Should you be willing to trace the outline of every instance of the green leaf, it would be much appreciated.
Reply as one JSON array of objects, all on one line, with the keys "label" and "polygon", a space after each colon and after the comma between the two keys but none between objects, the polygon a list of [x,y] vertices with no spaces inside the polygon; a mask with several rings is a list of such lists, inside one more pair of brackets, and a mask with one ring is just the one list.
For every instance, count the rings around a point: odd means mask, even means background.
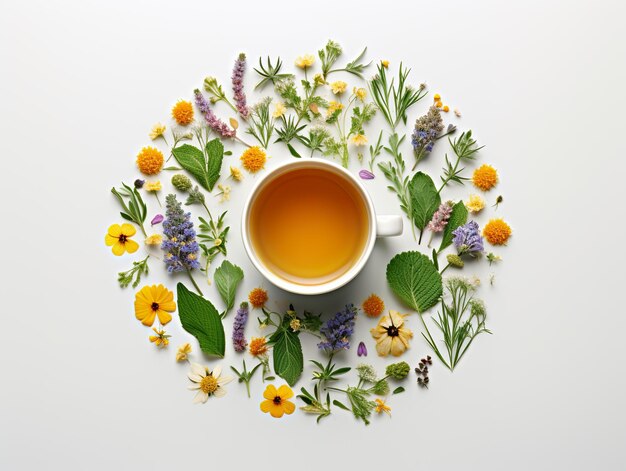
[{"label": "green leaf", "polygon": [[398,254],[389,262],[386,272],[387,280],[392,290],[404,303],[418,312],[422,313],[436,304],[442,294],[442,279],[440,274],[428,257],[416,251],[409,251]]},{"label": "green leaf", "polygon": [[438,253],[442,251],[452,244],[453,236],[452,232],[459,227],[465,224],[468,216],[468,212],[463,202],[459,200],[453,207],[450,217],[446,226],[444,229],[442,241]]},{"label": "green leaf", "polygon": [[289,327],[288,319],[287,323],[278,328],[272,335],[269,340],[273,345],[273,364],[275,373],[282,378],[291,386],[295,384],[301,375],[303,370],[303,356],[301,343],[297,332],[293,332]]},{"label": "green leaf", "polygon": [[208,190],[211,191],[219,178],[220,174],[224,152],[224,147],[219,138],[215,138],[207,143],[205,148],[207,159],[207,174]]},{"label": "green leaf", "polygon": [[392,393],[393,395],[401,393],[405,391],[405,388],[400,386],[400,387],[395,388]]},{"label": "green leaf", "polygon": [[200,185],[208,191],[211,191],[212,187],[210,184],[206,168],[206,163],[203,151],[189,144],[185,144],[172,149],[172,153],[179,164],[195,178]]},{"label": "green leaf", "polygon": [[218,312],[211,302],[196,294],[188,290],[180,281],[177,285],[178,309],[179,315],[183,328],[198,339],[201,350],[206,354],[223,358],[225,350],[225,335],[223,326]]},{"label": "green leaf", "polygon": [[423,230],[431,220],[435,212],[438,208],[441,202],[439,194],[431,178],[422,172],[417,172],[413,177],[409,183],[408,188],[411,201],[412,215],[412,219],[415,225],[418,229]]},{"label": "green leaf", "polygon": [[214,275],[214,279],[219,293],[226,306],[226,312],[228,312],[234,305],[236,289],[244,276],[243,270],[239,267],[231,263],[227,260],[224,260],[219,268],[217,268]]},{"label": "green leaf", "polygon": [[349,411],[351,410],[345,405],[339,401],[337,400],[333,400],[333,404],[338,407],[344,410]]},{"label": "green leaf", "polygon": [[291,144],[287,143],[287,146],[292,156],[297,158],[301,158],[301,156]]},{"label": "green leaf", "polygon": [[432,251],[432,258],[433,264],[436,270],[439,270],[438,259],[437,255],[437,251],[438,250],[434,249]]}]

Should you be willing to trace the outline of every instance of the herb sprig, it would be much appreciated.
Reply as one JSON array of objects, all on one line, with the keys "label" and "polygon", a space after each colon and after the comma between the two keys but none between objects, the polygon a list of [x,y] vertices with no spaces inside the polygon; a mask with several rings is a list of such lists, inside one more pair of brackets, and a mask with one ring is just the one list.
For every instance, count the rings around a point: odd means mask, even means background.
[{"label": "herb sprig", "polygon": [[121,217],[138,225],[147,238],[147,234],[143,225],[147,216],[147,207],[137,189],[129,186],[122,182],[122,188],[118,189],[112,187],[111,192],[115,195],[123,209],[120,213]]},{"label": "herb sprig", "polygon": [[460,163],[464,161],[473,161],[476,157],[476,153],[485,146],[476,146],[476,140],[472,138],[472,131],[470,130],[461,134],[458,138],[453,140],[448,138],[450,144],[457,158],[453,166],[447,155],[445,155],[446,167],[443,168],[443,176],[441,176],[442,184],[438,191],[439,192],[452,181],[461,184],[470,179],[461,175],[465,168],[459,168]]},{"label": "herb sprig", "polygon": [[135,288],[139,285],[142,276],[147,276],[149,272],[148,261],[150,254],[146,258],[140,261],[133,262],[132,268],[124,272],[118,272],[118,282],[121,288],[124,288],[128,286],[132,283],[132,287]]}]

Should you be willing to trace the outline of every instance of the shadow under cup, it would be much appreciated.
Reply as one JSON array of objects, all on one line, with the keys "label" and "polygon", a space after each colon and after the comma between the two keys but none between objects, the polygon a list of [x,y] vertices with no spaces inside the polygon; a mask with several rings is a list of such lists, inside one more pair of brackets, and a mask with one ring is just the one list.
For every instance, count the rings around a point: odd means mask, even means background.
[{"label": "shadow under cup", "polygon": [[[291,284],[298,286],[296,292],[307,294],[330,291],[350,280],[348,279],[337,286],[331,287],[367,257],[372,241],[373,226],[369,199],[362,187],[342,168],[334,164],[312,160],[291,163],[277,169],[260,182],[251,196],[245,217],[249,245],[248,250],[254,263],[273,275],[267,277],[279,286],[288,289]],[[329,287],[316,291],[314,287]]]}]

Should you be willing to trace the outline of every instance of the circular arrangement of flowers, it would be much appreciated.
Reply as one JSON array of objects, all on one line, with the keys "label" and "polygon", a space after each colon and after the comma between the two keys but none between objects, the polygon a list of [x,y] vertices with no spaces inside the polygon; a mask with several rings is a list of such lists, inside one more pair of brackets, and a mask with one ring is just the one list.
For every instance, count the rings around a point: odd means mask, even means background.
[{"label": "circular arrangement of flowers", "polygon": [[[179,340],[171,360],[189,363],[188,384],[194,402],[203,403],[225,395],[233,378],[246,388],[247,396],[259,399],[258,411],[277,419],[300,411],[321,419],[333,413],[348,413],[368,425],[374,415],[391,415],[394,395],[428,388],[434,362],[453,372],[480,334],[488,333],[486,303],[478,297],[480,281],[470,272],[478,265],[500,263],[500,250],[513,235],[509,223],[495,215],[504,198],[492,195],[500,180],[496,167],[480,162],[483,153],[471,130],[459,131],[461,114],[436,93],[430,98],[426,84],[413,83],[409,68],[386,60],[366,59],[367,50],[346,59],[340,45],[331,40],[316,53],[296,57],[287,67],[281,58],[261,58],[251,68],[244,53],[236,56],[229,85],[211,76],[171,106],[171,122],[155,124],[148,134],[150,141],[136,153],[137,172],[110,190],[121,210],[103,238],[113,255],[131,259],[129,269],[118,274],[119,287],[135,289],[134,314],[138,322],[151,329],[146,344],[169,350],[173,337],[166,332],[170,322],[178,322],[189,335]],[[387,300],[368,290],[361,299],[345,300],[339,311],[325,315],[288,305],[277,311],[268,308],[269,292],[260,286],[242,294],[243,269],[229,260],[228,244],[239,228],[231,228],[240,218],[223,210],[246,176],[264,171],[270,151],[289,159],[334,158],[346,168],[358,162],[361,180],[384,179],[412,228],[405,236],[414,239],[414,249],[394,255],[386,267],[385,276],[393,297]],[[310,334],[316,339],[318,354],[309,360],[313,366],[312,379],[303,378],[305,360],[300,338]],[[408,325],[418,326],[431,351],[416,361],[408,354],[415,335]],[[421,170],[424,159],[441,158],[443,169],[434,176]],[[381,372],[366,361],[368,355],[393,358]],[[464,200],[445,199],[451,186],[471,189]],[[175,274],[177,283],[175,293],[162,284]],[[355,352],[362,362],[352,369],[347,352]],[[202,290],[212,283],[218,295],[210,300]],[[482,229],[476,220],[479,213],[492,214]],[[203,365],[211,357],[219,361],[213,366]],[[248,96],[265,95],[251,104]],[[264,390],[252,391],[262,381]],[[367,339],[355,345],[357,335]]]}]

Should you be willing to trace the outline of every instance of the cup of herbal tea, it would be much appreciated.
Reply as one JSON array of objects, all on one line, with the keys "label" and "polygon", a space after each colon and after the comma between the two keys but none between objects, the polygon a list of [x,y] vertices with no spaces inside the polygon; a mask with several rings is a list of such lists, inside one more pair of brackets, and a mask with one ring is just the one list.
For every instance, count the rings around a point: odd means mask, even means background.
[{"label": "cup of herbal tea", "polygon": [[287,162],[270,171],[256,183],[244,205],[241,228],[244,246],[249,258],[262,275],[275,285],[289,292],[307,295],[321,294],[338,289],[353,279],[365,265],[372,251],[376,238],[401,235],[403,228],[402,218],[398,216],[377,216],[371,199],[361,182],[344,168],[332,162],[315,158]]}]

